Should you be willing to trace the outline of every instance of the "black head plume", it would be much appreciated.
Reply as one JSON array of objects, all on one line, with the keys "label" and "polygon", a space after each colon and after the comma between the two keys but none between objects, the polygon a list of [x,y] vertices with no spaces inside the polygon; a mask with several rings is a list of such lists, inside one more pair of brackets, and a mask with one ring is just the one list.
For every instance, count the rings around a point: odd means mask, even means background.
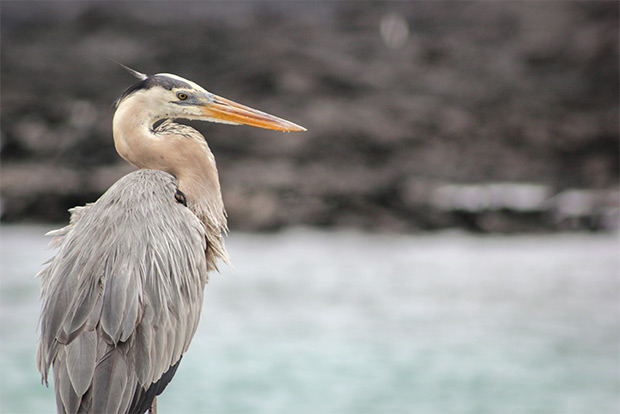
[{"label": "black head plume", "polygon": [[119,65],[129,72],[131,74],[137,78],[141,80],[144,80],[148,78],[148,75],[145,74],[137,71],[119,62],[112,59],[110,59],[110,60]]}]

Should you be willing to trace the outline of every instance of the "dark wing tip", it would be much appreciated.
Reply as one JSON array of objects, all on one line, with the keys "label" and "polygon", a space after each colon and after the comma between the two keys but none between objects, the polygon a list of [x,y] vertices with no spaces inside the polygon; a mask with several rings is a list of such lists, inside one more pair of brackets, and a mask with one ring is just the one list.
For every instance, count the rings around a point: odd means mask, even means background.
[{"label": "dark wing tip", "polygon": [[150,408],[155,397],[161,394],[174,376],[180,363],[181,359],[180,359],[166,371],[158,381],[150,385],[148,389],[144,389],[140,384],[137,385],[137,389],[130,407],[129,413],[143,414]]}]

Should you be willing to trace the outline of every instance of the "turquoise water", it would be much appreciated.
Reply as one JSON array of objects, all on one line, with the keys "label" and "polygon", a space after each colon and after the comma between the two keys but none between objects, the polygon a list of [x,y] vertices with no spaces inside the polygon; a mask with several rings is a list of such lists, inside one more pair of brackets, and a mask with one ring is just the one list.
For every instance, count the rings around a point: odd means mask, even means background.
[{"label": "turquoise water", "polygon": [[[544,236],[474,236],[457,233],[411,236],[293,230],[273,235],[232,234],[227,243],[235,268],[212,276],[207,287],[202,322],[173,382],[159,399],[159,413],[481,413],[615,413],[619,412],[620,275],[618,235],[598,234],[567,234]],[[55,409],[52,390],[42,386],[34,361],[38,312],[38,281],[32,277],[53,252],[45,249],[47,240],[41,236],[49,227],[4,226],[1,230],[1,378],[0,412],[5,413],[52,413]]]}]

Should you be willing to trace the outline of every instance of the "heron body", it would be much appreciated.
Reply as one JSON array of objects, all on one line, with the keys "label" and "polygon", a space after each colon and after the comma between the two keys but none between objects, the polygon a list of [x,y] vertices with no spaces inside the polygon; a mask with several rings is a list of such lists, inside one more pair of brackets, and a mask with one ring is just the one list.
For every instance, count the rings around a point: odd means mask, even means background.
[{"label": "heron body", "polygon": [[115,146],[120,155],[140,169],[120,179],[94,203],[72,209],[71,224],[55,232],[51,245],[60,250],[40,273],[42,302],[40,343],[37,353],[37,364],[45,382],[52,367],[58,413],[144,413],[153,406],[155,397],[161,393],[173,377],[198,325],[208,272],[217,268],[217,260],[228,261],[222,237],[228,231],[215,160],[204,138],[193,128],[173,122],[176,117],[236,124],[240,123],[278,130],[304,130],[297,125],[211,94],[192,82],[171,74],[139,75],[141,80],[128,89],[119,101],[113,124]]}]

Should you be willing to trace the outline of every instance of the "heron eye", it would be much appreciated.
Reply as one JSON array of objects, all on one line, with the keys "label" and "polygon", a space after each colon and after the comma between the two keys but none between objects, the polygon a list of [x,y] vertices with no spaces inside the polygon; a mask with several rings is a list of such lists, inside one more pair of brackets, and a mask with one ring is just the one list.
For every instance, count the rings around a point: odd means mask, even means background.
[{"label": "heron eye", "polygon": [[183,92],[179,92],[178,94],[177,92],[177,98],[181,100],[186,100],[188,96],[187,94]]}]

